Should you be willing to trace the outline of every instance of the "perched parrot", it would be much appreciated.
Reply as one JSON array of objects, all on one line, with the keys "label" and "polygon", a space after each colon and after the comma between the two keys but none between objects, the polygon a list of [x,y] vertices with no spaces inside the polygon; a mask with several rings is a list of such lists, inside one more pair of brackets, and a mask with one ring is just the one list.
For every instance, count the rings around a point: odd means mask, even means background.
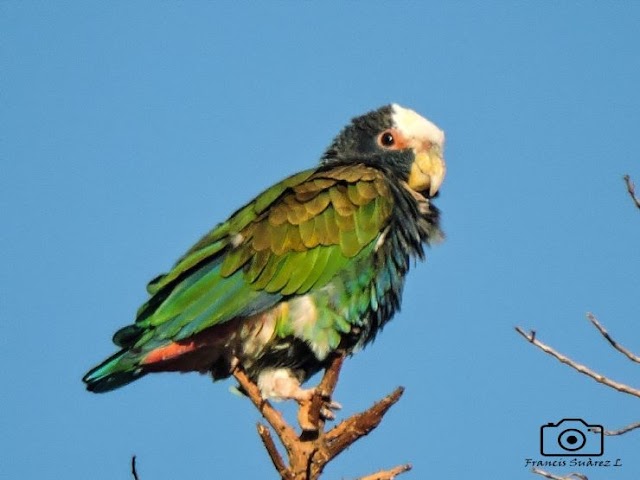
[{"label": "perched parrot", "polygon": [[423,258],[423,246],[441,238],[438,210],[431,202],[446,175],[443,157],[444,134],[437,126],[411,110],[392,104],[353,119],[330,144],[317,167],[297,173],[270,187],[200,239],[167,273],[152,280],[147,287],[150,297],[139,309],[134,323],[117,331],[112,340],[121,350],[84,375],[88,391],[104,392],[119,388],[151,372],[176,371],[210,373],[215,380],[229,377],[239,365],[259,387],[263,398],[309,400],[314,391],[300,385],[328,364],[332,353],[338,350],[351,354],[371,341],[399,308],[405,278],[412,258]]}]

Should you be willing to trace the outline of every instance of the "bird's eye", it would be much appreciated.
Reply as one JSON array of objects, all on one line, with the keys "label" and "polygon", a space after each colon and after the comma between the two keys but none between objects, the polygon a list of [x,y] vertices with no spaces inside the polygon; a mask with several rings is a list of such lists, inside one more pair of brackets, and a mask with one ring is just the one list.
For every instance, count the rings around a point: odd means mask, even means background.
[{"label": "bird's eye", "polygon": [[395,140],[393,135],[390,131],[385,131],[380,135],[379,140],[381,145],[385,147],[390,147],[394,145],[395,144]]}]

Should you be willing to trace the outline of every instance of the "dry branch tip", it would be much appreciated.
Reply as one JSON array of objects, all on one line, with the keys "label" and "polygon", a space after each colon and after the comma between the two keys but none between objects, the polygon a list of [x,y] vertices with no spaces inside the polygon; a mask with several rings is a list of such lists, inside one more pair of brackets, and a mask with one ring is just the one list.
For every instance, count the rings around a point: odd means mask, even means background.
[{"label": "dry branch tip", "polygon": [[131,459],[131,472],[134,480],[139,480],[138,473],[137,475],[136,460],[137,459],[136,455],[133,455]]},{"label": "dry branch tip", "polygon": [[622,435],[626,433],[640,428],[640,422],[636,422],[621,428],[617,430],[605,430],[604,433],[605,436],[615,436]]},{"label": "dry branch tip", "polygon": [[624,355],[633,362],[640,363],[640,357],[621,345],[615,340],[613,338],[606,329],[597,319],[591,312],[587,313],[587,318],[591,323],[599,332],[612,347]]},{"label": "dry branch tip", "polygon": [[629,175],[628,174],[623,176],[623,179],[626,185],[627,189],[628,192],[632,200],[637,208],[640,209],[640,200],[635,194],[635,186]]},{"label": "dry branch tip", "polygon": [[392,480],[403,473],[410,471],[412,468],[412,464],[403,464],[388,470],[376,472],[376,473],[359,478],[358,480]]}]

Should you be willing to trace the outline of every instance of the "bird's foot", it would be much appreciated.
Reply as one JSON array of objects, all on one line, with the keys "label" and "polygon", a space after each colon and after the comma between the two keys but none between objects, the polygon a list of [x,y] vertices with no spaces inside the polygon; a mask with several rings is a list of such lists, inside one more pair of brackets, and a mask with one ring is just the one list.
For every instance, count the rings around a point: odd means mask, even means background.
[{"label": "bird's foot", "polygon": [[335,420],[335,415],[334,411],[343,408],[338,402],[333,401],[327,392],[321,392],[318,388],[302,389],[299,380],[287,369],[270,369],[262,372],[258,378],[258,385],[264,399],[272,398],[278,400],[291,399],[296,401],[299,405],[298,420],[303,431],[318,431],[320,420]]}]

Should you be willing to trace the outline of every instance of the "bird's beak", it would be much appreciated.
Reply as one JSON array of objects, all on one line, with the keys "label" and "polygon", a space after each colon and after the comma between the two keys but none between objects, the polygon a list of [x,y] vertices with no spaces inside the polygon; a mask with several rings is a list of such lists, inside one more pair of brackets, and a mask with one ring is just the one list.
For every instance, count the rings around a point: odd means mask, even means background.
[{"label": "bird's beak", "polygon": [[446,166],[443,158],[441,146],[433,145],[426,149],[421,149],[416,152],[415,159],[411,167],[408,183],[409,187],[415,191],[420,192],[429,191],[429,197],[433,197],[437,192],[444,179],[446,171]]}]

